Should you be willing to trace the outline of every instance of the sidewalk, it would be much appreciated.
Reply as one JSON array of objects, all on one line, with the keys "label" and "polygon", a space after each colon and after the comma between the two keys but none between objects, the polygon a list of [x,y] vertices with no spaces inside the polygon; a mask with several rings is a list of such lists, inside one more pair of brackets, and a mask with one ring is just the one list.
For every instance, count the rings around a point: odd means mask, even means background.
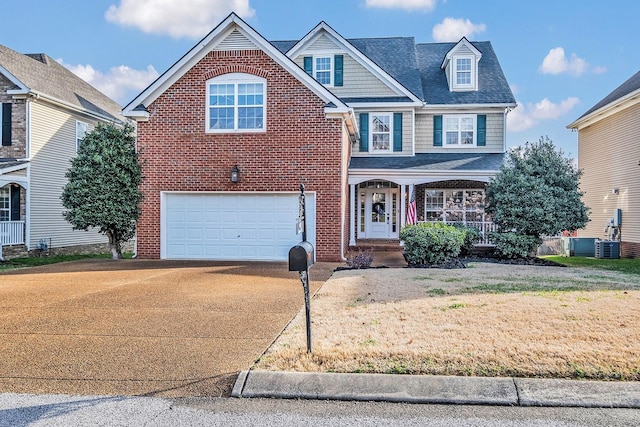
[{"label": "sidewalk", "polygon": [[366,374],[312,373],[260,371],[242,371],[237,379],[231,396],[240,398],[266,398],[375,401],[414,403],[497,405],[508,406],[547,406],[607,408],[640,408],[640,382],[609,382],[547,379],[466,377]]}]

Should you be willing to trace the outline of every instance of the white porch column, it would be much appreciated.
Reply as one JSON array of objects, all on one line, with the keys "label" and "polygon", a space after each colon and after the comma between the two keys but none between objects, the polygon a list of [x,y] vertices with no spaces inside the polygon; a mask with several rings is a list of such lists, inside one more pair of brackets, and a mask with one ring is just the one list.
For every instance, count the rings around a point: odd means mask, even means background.
[{"label": "white porch column", "polygon": [[350,209],[350,216],[349,214],[350,221],[349,236],[350,234],[349,245],[354,247],[356,244],[355,232],[356,228],[356,218],[357,212],[356,208],[357,192],[357,186],[354,184],[350,184],[350,201],[349,205]]},{"label": "white porch column", "polygon": [[399,229],[400,229],[405,225],[406,221],[406,199],[405,195],[407,186],[403,183],[400,187],[401,194],[400,201],[400,205],[401,209],[400,214],[400,220]]}]

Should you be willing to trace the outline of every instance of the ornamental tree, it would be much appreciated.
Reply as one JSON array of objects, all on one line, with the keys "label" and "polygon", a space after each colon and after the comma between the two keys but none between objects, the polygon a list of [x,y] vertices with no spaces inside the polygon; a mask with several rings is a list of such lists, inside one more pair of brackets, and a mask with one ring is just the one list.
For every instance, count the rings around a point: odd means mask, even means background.
[{"label": "ornamental tree", "polygon": [[579,180],[583,172],[577,168],[572,159],[565,157],[562,150],[557,150],[552,141],[547,137],[541,138],[538,142],[532,143],[527,142],[524,147],[516,147],[508,153],[506,161],[502,166],[499,173],[488,184],[486,195],[488,204],[486,211],[492,215],[501,232],[510,232],[522,236],[531,236],[531,252],[540,243],[543,236],[552,236],[564,230],[576,230],[584,227],[589,220],[589,210],[581,200],[583,193],[579,189]]},{"label": "ornamental tree", "polygon": [[122,259],[122,244],[132,238],[135,234],[136,221],[139,217],[142,194],[139,189],[142,178],[141,166],[135,147],[134,127],[128,124],[122,127],[111,124],[98,124],[92,132],[87,133],[80,143],[76,157],[72,159],[70,168],[65,175],[68,181],[63,190],[61,200],[66,210],[63,214],[64,218],[73,225],[73,229],[86,231],[90,228],[96,228],[108,237],[112,259]]}]

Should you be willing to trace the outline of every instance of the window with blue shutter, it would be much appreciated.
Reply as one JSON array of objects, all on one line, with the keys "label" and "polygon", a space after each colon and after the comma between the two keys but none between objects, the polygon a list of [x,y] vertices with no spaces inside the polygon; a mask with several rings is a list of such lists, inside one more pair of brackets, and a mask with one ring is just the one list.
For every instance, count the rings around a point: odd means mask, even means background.
[{"label": "window with blue shutter", "polygon": [[10,196],[11,200],[10,205],[10,221],[20,221],[20,207],[21,203],[20,196],[20,187],[13,185],[11,187]]},{"label": "window with blue shutter", "polygon": [[313,75],[313,58],[309,56],[303,58],[303,66],[306,73],[310,75]]},{"label": "window with blue shutter", "polygon": [[361,113],[359,117],[360,133],[360,146],[359,148],[361,152],[368,152],[369,128],[369,117],[368,113]]},{"label": "window with blue shutter", "polygon": [[1,113],[1,134],[2,146],[11,146],[12,132],[12,103],[3,103]]},{"label": "window with blue shutter", "polygon": [[402,143],[403,145],[402,136],[402,113],[393,113],[393,152],[401,152],[403,148]]},{"label": "window with blue shutter", "polygon": [[478,115],[477,118],[477,146],[486,146],[486,115]]},{"label": "window with blue shutter", "polygon": [[343,86],[343,64],[344,60],[343,55],[335,55],[334,58],[334,86]]},{"label": "window with blue shutter", "polygon": [[443,145],[442,142],[442,115],[434,115],[433,132],[433,145],[436,146],[440,147]]}]

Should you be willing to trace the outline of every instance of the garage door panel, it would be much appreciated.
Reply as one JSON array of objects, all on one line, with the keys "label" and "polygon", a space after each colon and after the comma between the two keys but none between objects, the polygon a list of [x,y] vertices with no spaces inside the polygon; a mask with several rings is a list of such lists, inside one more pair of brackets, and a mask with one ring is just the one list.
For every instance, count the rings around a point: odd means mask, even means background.
[{"label": "garage door panel", "polygon": [[[163,213],[165,220],[161,238],[163,242],[162,256],[166,258],[181,259],[259,260],[287,260],[289,248],[301,241],[301,236],[296,234],[295,229],[298,212],[298,195],[290,193],[230,194],[166,193]],[[315,231],[315,195],[307,194],[308,239],[314,243]]]}]

